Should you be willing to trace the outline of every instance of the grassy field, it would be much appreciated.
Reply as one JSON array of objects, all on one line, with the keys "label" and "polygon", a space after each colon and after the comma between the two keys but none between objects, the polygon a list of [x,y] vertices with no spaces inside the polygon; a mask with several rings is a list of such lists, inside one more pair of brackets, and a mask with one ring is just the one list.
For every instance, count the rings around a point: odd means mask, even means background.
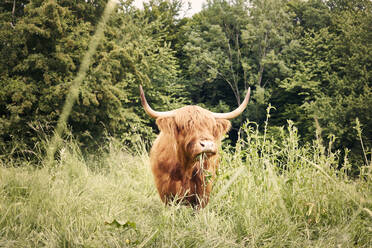
[{"label": "grassy field", "polygon": [[281,134],[273,140],[267,134],[261,135],[254,129],[247,127],[243,128],[245,133],[235,148],[223,147],[220,168],[209,205],[204,209],[197,211],[181,205],[164,206],[157,195],[149,166],[149,159],[145,150],[133,154],[114,140],[90,157],[83,157],[74,142],[66,142],[58,152],[58,160],[52,167],[42,163],[38,168],[29,165],[16,167],[10,162],[0,161],[0,247],[372,247],[372,182],[371,165],[362,169],[361,178],[351,179],[348,175],[350,165],[346,159],[342,168],[338,168],[338,154],[329,152],[317,140],[311,145],[300,146],[295,127],[289,126],[288,130],[281,130]]}]

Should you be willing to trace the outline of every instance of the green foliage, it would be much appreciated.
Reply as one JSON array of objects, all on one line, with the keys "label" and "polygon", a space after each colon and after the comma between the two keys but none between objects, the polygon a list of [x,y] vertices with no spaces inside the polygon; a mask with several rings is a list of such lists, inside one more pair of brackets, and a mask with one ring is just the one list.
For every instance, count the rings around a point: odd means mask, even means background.
[{"label": "green foliage", "polygon": [[[0,137],[1,148],[2,152],[9,151],[15,143],[31,150],[37,136],[34,131],[34,126],[41,122],[44,128],[49,127],[49,123],[58,117],[58,107],[63,101],[63,97],[68,87],[68,80],[72,78],[73,71],[76,67],[74,60],[78,60],[75,54],[67,55],[63,48],[69,44],[65,39],[70,30],[74,28],[79,28],[83,31],[88,29],[82,24],[71,25],[72,13],[66,8],[60,6],[54,1],[33,1],[24,6],[24,15],[17,18],[15,24],[7,22],[6,18],[1,20],[1,44],[0,48],[1,58],[1,67],[0,87],[5,90],[1,91],[0,114],[2,126]],[[81,47],[81,43],[77,43],[77,47]]]},{"label": "green foliage", "polygon": [[331,24],[331,14],[328,7],[324,2],[325,1],[317,0],[304,1],[298,0],[293,0],[288,2],[287,6],[293,15],[293,21],[298,31],[302,32],[303,31],[307,31],[314,30],[318,31],[319,29],[327,27]]},{"label": "green foliage", "polygon": [[[82,133],[86,130],[90,130],[95,137],[105,135],[105,130],[111,135],[120,136],[124,142],[133,143],[139,140],[141,136],[148,136],[149,141],[152,137],[152,129],[148,127],[150,120],[145,114],[140,105],[138,89],[139,84],[144,84],[148,98],[154,108],[159,109],[164,106],[170,108],[178,106],[170,97],[178,92],[181,88],[174,83],[177,82],[178,65],[173,53],[168,44],[164,42],[164,35],[160,34],[156,36],[151,35],[161,26],[160,20],[149,23],[145,14],[136,13],[136,18],[126,15],[117,15],[113,16],[106,30],[104,39],[99,47],[93,63],[81,88],[81,96],[71,116],[72,125],[78,133]],[[93,129],[89,127],[93,124]]]},{"label": "green foliage", "polygon": [[[362,118],[361,122],[364,128],[367,146],[371,146],[371,108],[371,71],[367,69],[371,67],[371,38],[368,32],[371,18],[371,4],[364,2],[364,9],[343,10],[339,12],[324,12],[324,19],[330,20],[331,24],[327,25],[328,21],[322,24],[324,27],[320,28],[321,24],[312,22],[313,26],[306,25],[302,27],[298,40],[292,42],[290,49],[284,52],[290,56],[286,56],[291,72],[278,86],[285,90],[272,101],[281,103],[278,108],[279,115],[274,115],[275,121],[281,120],[282,124],[288,119],[293,119],[301,131],[302,137],[309,141],[313,139],[316,127],[314,119],[318,122],[322,131],[323,137],[336,136],[335,149],[346,148],[353,149],[353,154],[362,159],[361,146],[355,137],[354,124],[356,118]],[[301,13],[310,11],[314,8],[311,3],[307,6],[308,10],[304,10],[306,4],[302,3],[302,10],[296,9],[299,13],[299,18],[303,18]]]},{"label": "green foliage", "polygon": [[238,1],[234,4],[224,1],[209,1],[207,9],[196,15],[187,25],[186,29],[188,41],[184,48],[188,59],[185,65],[186,67],[184,72],[187,78],[187,88],[191,95],[194,101],[202,102],[207,100],[209,107],[214,106],[221,102],[233,106],[240,104],[243,91],[248,89],[248,85],[247,76],[242,65],[242,55],[240,50],[241,42],[241,29],[247,22],[247,11],[246,13],[243,1]]},{"label": "green foliage", "polygon": [[[286,76],[288,70],[280,53],[289,43],[291,27],[290,16],[285,11],[284,1],[209,1],[206,8],[189,22],[187,32],[189,41],[184,48],[189,59],[184,72],[188,77],[187,87],[195,101],[206,101],[208,107],[215,111],[228,111],[233,109],[241,102],[241,98],[249,87],[253,87],[252,99],[246,112],[233,121],[233,126],[236,131],[243,121],[248,118],[262,124],[265,118],[265,111],[270,99],[272,88],[278,80]],[[221,106],[229,106],[227,109]]]},{"label": "green foliage", "polygon": [[[0,146],[3,154],[20,156],[24,151],[31,151],[40,139],[39,134],[51,134],[62,109],[67,93],[80,66],[81,60],[88,49],[89,42],[102,12],[99,7],[104,7],[106,1],[51,1],[32,1],[24,7],[24,14],[18,17],[15,24],[10,23],[10,13],[2,15],[0,37],[1,68],[0,85],[4,90],[0,92]],[[149,119],[143,112],[139,102],[138,85],[144,84],[149,100],[156,109],[178,107],[182,102],[182,97],[176,102],[172,96],[181,96],[182,87],[177,85],[178,65],[173,52],[166,40],[165,31],[168,27],[161,18],[148,21],[148,13],[143,13],[136,10],[128,9],[126,3],[122,3],[116,10],[105,29],[105,37],[99,46],[84,80],[79,90],[80,94],[67,123],[83,146],[89,147],[99,142],[108,134],[120,137],[126,144],[135,144],[142,135],[150,140],[154,138]]]}]

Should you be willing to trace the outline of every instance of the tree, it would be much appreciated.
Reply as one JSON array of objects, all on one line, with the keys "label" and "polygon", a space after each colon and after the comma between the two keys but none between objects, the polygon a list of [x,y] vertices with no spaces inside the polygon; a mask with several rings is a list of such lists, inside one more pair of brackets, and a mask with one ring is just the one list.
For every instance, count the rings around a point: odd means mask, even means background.
[{"label": "tree", "polygon": [[89,130],[94,137],[102,136],[106,130],[110,135],[120,137],[123,142],[132,145],[142,139],[149,142],[154,136],[151,127],[152,120],[143,111],[139,99],[139,84],[144,85],[148,99],[154,108],[162,110],[179,107],[182,103],[182,98],[175,101],[174,95],[181,95],[182,86],[177,85],[178,65],[174,53],[166,41],[166,32],[162,29],[169,27],[163,26],[162,19],[154,19],[149,23],[148,18],[148,12],[135,11],[131,13],[120,13],[113,16],[105,33],[104,39],[99,47],[92,66],[84,83],[81,92],[81,97],[71,117],[71,122],[78,133]]},{"label": "tree", "polygon": [[[362,151],[354,128],[357,117],[364,128],[365,144],[371,146],[371,120],[370,116],[371,108],[371,34],[370,30],[371,24],[371,2],[361,1],[350,8],[350,3],[345,3],[344,7],[340,6],[341,1],[337,1],[337,8],[332,8],[327,11],[323,10],[333,1],[328,1],[320,8],[325,17],[318,20],[327,20],[323,23],[315,22],[313,28],[310,21],[299,21],[298,25],[306,24],[298,28],[298,39],[292,43],[292,49],[286,52],[287,63],[291,72],[288,77],[282,80],[279,85],[284,91],[282,95],[274,100],[283,103],[282,107],[277,110],[280,114],[275,117],[284,121],[289,118],[294,119],[305,140],[309,141],[314,138],[316,126],[315,118],[319,124],[324,138],[335,134],[336,140],[334,144],[336,149],[343,149],[348,148],[353,150],[353,157]],[[296,11],[300,9],[300,17],[304,13],[308,13],[315,7],[314,2],[310,1],[309,3],[301,3],[303,7],[293,9]]]},{"label": "tree", "polygon": [[318,116],[325,135],[333,134],[337,136],[336,144],[336,148],[347,148],[352,149],[354,155],[361,161],[364,156],[355,128],[357,117],[363,128],[364,140],[366,147],[372,147],[372,117],[370,113],[372,112],[372,62],[371,58],[372,54],[372,2],[361,0],[359,1],[344,2],[343,7],[339,3],[332,16],[332,26],[329,28],[338,36],[334,41],[334,52],[338,58],[338,65],[332,69],[338,74],[316,99],[312,108],[314,115]]},{"label": "tree", "polygon": [[[0,121],[1,125],[0,142],[3,150],[9,151],[14,146],[22,146],[17,151],[26,150],[31,151],[37,139],[35,131],[36,122],[40,123],[44,128],[48,127],[51,121],[55,120],[58,114],[58,107],[63,102],[63,98],[68,86],[67,82],[72,76],[80,56],[77,50],[84,48],[84,43],[80,42],[87,38],[85,34],[89,31],[89,27],[83,23],[73,22],[74,17],[67,7],[63,7],[54,1],[31,1],[22,3],[16,6],[18,15],[10,22],[10,9],[2,15],[0,37],[1,71],[0,86],[2,90],[0,96]],[[68,38],[72,30],[80,30],[81,34],[79,42],[74,42]],[[74,54],[64,50],[74,48]]]},{"label": "tree", "polygon": [[253,100],[248,107],[248,112],[232,122],[236,127],[240,126],[244,119],[248,118],[261,124],[265,121],[267,107],[271,93],[271,88],[275,86],[276,81],[285,77],[288,70],[280,53],[286,47],[290,40],[291,22],[290,17],[285,11],[285,1],[209,1],[204,10],[190,21],[188,33],[189,41],[185,47],[189,60],[186,72],[189,78],[188,85],[194,99],[205,101],[211,106],[219,106],[214,110],[221,111],[229,111],[241,102],[240,96],[242,96],[249,86],[253,87]]},{"label": "tree", "polygon": [[[0,84],[2,90],[0,94],[0,146],[3,154],[12,153],[16,156],[30,155],[40,140],[39,135],[51,135],[64,103],[66,95],[79,68],[81,59],[87,50],[89,42],[100,17],[95,15],[100,13],[105,1],[35,1],[23,4],[24,11],[16,18],[16,22],[12,23],[12,9],[7,6],[3,7],[6,11],[0,18],[0,65],[1,69]],[[138,85],[144,84],[150,101],[154,107],[163,108],[179,106],[182,98],[176,102],[171,96],[180,92],[181,87],[177,85],[178,66],[174,53],[165,39],[164,26],[159,19],[148,23],[147,16],[141,11],[128,7],[127,2],[122,2],[106,27],[104,39],[99,46],[80,90],[79,98],[71,113],[67,124],[76,138],[83,146],[88,147],[100,143],[107,133],[116,137],[121,137],[123,142],[134,143],[141,137],[152,137],[150,121],[140,107]]]},{"label": "tree", "polygon": [[[243,42],[242,46],[245,47],[245,66],[250,77],[250,85],[254,85],[255,88],[254,95],[256,102],[251,111],[254,118],[259,124],[263,123],[266,117],[266,110],[268,103],[272,101],[273,94],[277,94],[277,83],[288,75],[289,70],[282,52],[288,49],[293,38],[293,28],[291,20],[292,17],[286,6],[286,1],[278,1],[272,0],[256,1],[249,1],[250,5],[249,11],[250,21],[243,31]],[[274,105],[275,108],[279,107]]]},{"label": "tree", "polygon": [[[245,25],[247,17],[247,13],[244,9],[244,3],[238,0],[235,6],[227,1],[209,1],[205,9],[200,13],[195,15],[189,24],[187,32],[188,42],[185,47],[186,53],[189,59],[187,70],[190,85],[189,89],[193,94],[194,99],[206,99],[212,105],[218,104],[220,96],[216,93],[221,90],[225,96],[231,94],[234,99],[228,101],[228,104],[240,104],[241,87],[247,89],[246,78],[239,73],[242,72],[240,47],[241,37],[241,28]],[[222,89],[228,87],[228,92]],[[203,91],[199,87],[202,86]]]},{"label": "tree", "polygon": [[293,23],[296,28],[296,33],[303,35],[304,31],[308,31],[312,30],[317,31],[323,28],[327,27],[331,25],[331,12],[325,1],[319,0],[311,0],[307,1],[299,0],[292,0],[287,2],[287,11],[291,14]]}]

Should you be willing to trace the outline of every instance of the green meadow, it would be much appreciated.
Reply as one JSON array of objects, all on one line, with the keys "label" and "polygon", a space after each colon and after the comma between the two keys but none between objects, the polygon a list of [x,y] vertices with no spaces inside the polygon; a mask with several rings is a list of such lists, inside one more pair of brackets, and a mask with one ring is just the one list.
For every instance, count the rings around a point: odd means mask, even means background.
[{"label": "green meadow", "polygon": [[72,140],[64,142],[56,155],[56,162],[52,164],[42,162],[37,165],[2,160],[0,170],[0,247],[372,247],[372,180],[371,165],[362,168],[358,178],[352,178],[348,175],[352,166],[345,157],[341,168],[339,154],[327,151],[319,139],[311,145],[300,145],[296,128],[289,122],[288,129],[280,129],[280,136],[273,138],[267,133],[261,134],[250,125],[243,125],[240,139],[235,147],[224,145],[221,151],[221,162],[209,204],[204,209],[198,210],[176,204],[165,206],[157,195],[150,169],[148,153],[143,147],[134,152],[113,139],[94,154],[83,156],[77,144]]}]

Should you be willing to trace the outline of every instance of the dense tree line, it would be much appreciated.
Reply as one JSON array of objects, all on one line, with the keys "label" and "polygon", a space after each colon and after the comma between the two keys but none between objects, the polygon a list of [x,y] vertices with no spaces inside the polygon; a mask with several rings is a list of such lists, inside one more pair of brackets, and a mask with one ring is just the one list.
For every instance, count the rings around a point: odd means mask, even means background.
[{"label": "dense tree line", "polygon": [[[351,149],[354,158],[363,163],[362,149],[355,128],[357,122],[362,125],[364,146],[370,147],[372,143],[372,82],[371,78],[372,38],[372,3],[368,0],[208,0],[202,11],[189,18],[183,16],[181,0],[154,0],[145,4],[143,11],[132,6],[132,1],[120,1],[105,30],[105,34],[81,87],[78,100],[70,116],[68,126],[83,147],[93,147],[108,135],[117,137],[130,146],[142,138],[150,141],[153,137],[154,122],[143,113],[138,98],[138,85],[143,83],[149,100],[154,108],[164,110],[188,104],[199,104],[215,111],[229,111],[237,106],[248,87],[252,88],[252,100],[246,112],[233,122],[232,140],[236,139],[236,135],[240,125],[248,119],[262,125],[266,118],[266,110],[269,105],[275,107],[271,110],[270,129],[274,136],[278,127],[286,125],[288,119],[293,120],[304,142],[311,142],[317,133],[325,142],[329,139],[333,140],[334,149]],[[0,3],[0,140],[1,154],[17,156],[30,154],[43,137],[52,133],[68,91],[108,0],[5,0]]]}]

